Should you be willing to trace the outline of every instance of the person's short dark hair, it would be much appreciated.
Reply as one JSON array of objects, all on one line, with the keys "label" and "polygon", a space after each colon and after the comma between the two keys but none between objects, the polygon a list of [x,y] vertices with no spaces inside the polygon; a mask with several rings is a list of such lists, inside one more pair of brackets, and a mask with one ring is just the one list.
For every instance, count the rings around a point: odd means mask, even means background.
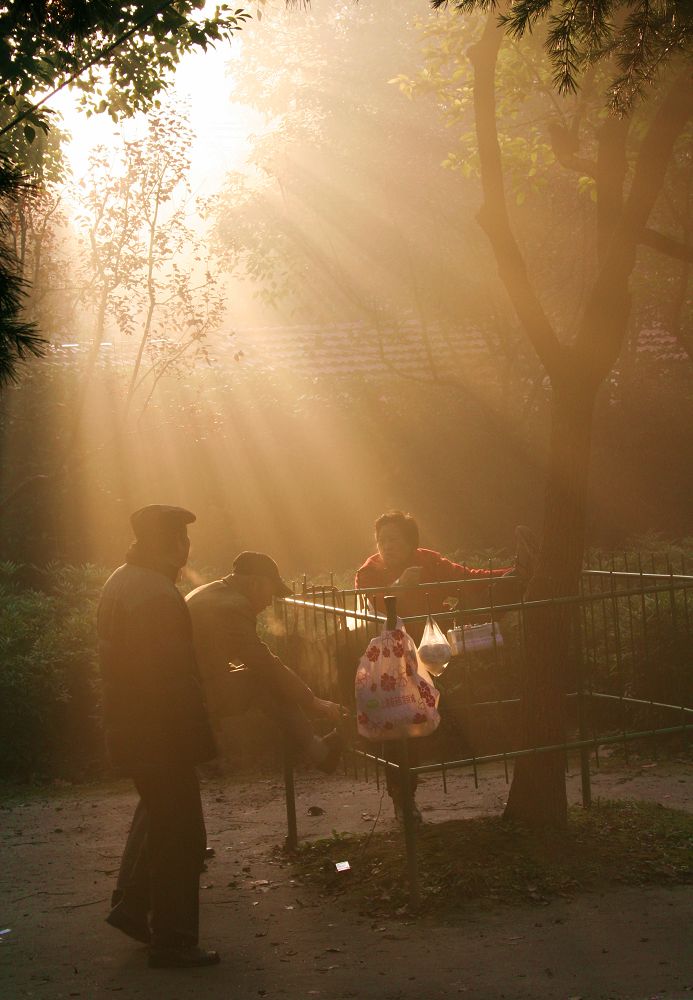
[{"label": "person's short dark hair", "polygon": [[278,597],[283,597],[291,595],[292,591],[281,578],[276,562],[268,554],[252,551],[243,551],[233,561],[233,573],[242,576],[259,576],[270,580],[274,585],[274,594]]},{"label": "person's short dark hair", "polygon": [[159,544],[182,536],[185,532],[186,526],[196,520],[195,514],[184,508],[175,506],[158,504],[149,504],[135,511],[130,518],[130,522],[137,541],[146,545]]},{"label": "person's short dark hair", "polygon": [[411,546],[413,550],[419,548],[419,530],[417,522],[411,514],[397,510],[384,513],[375,520],[375,535],[377,540],[382,529],[385,525],[395,525],[401,532],[403,536]]}]

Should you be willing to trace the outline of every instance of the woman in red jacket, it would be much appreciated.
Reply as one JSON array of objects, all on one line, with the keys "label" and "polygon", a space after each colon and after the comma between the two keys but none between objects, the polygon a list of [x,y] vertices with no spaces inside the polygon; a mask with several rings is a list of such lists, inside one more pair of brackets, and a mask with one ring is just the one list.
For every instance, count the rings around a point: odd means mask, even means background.
[{"label": "woman in red jacket", "polygon": [[[508,566],[495,569],[475,568],[449,560],[436,551],[419,547],[419,529],[413,515],[399,511],[392,511],[379,516],[375,523],[377,552],[370,556],[356,573],[355,588],[361,589],[397,586],[413,589],[397,592],[397,607],[400,617],[424,615],[443,611],[445,598],[457,593],[453,586],[449,594],[439,587],[428,591],[419,585],[442,582],[505,576],[513,571],[513,567]],[[488,589],[469,588],[474,595],[475,601],[465,600],[467,606],[483,606],[488,601]],[[421,638],[424,622],[407,623],[407,631],[417,643]]]}]

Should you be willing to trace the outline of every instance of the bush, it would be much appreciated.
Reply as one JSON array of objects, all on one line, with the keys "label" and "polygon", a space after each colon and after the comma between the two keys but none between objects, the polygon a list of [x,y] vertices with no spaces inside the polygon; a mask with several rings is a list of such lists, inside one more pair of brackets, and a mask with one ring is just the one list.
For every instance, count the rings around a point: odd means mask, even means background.
[{"label": "bush", "polygon": [[92,566],[49,566],[42,572],[4,562],[0,566],[0,777],[26,779],[51,777],[82,778],[99,772],[106,762],[100,723],[100,687],[98,675],[95,612],[104,572]]}]

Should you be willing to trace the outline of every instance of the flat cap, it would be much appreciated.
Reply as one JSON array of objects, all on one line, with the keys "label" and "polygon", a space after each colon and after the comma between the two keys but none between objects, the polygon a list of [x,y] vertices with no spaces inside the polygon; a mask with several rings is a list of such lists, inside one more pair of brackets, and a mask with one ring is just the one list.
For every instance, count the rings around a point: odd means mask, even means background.
[{"label": "flat cap", "polygon": [[130,522],[135,536],[138,540],[192,523],[196,520],[196,516],[190,511],[181,507],[161,504],[149,504],[131,513]]},{"label": "flat cap", "polygon": [[274,583],[274,596],[283,597],[291,595],[292,591],[281,578],[277,564],[269,555],[263,553],[251,551],[243,551],[235,559],[233,565],[233,572],[240,575],[252,575],[265,577]]}]

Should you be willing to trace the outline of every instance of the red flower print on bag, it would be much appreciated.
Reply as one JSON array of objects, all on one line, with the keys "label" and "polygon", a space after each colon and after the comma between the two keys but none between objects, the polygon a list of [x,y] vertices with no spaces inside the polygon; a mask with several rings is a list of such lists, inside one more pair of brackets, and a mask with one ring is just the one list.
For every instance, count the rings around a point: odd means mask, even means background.
[{"label": "red flower print on bag", "polygon": [[387,741],[404,738],[414,738],[428,735],[436,729],[440,721],[438,706],[439,693],[433,685],[427,671],[419,663],[415,644],[402,625],[394,630],[384,629],[381,634],[368,642],[358,665],[355,684],[356,712],[359,734],[367,740]]}]

